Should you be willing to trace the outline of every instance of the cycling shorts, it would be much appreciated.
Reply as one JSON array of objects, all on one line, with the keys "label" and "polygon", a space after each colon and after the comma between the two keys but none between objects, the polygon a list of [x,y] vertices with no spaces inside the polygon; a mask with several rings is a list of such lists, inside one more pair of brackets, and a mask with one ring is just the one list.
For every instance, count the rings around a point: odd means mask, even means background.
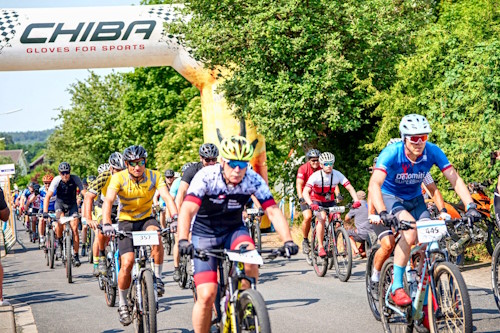
[{"label": "cycling shorts", "polygon": [[[427,209],[423,196],[419,196],[410,200],[404,200],[395,196],[388,194],[383,194],[383,200],[388,212],[394,215],[399,219],[399,215],[405,210],[409,212],[413,217],[416,221],[427,218],[430,219],[430,215]],[[379,225],[374,225],[374,230],[380,240],[385,236],[393,234],[392,229],[382,224],[377,224]]]},{"label": "cycling shorts", "polygon": [[356,230],[352,229],[351,229],[347,231],[349,236],[352,237],[352,238],[355,242],[364,243],[366,239],[364,239],[358,234]]},{"label": "cycling shorts", "polygon": [[[195,249],[219,249],[223,248],[228,249],[235,249],[242,243],[246,242],[255,245],[249,234],[248,230],[243,224],[237,228],[221,236],[202,236],[192,235],[192,243]],[[193,269],[195,285],[198,286],[205,283],[212,283],[217,284],[217,275],[218,259],[213,257],[209,257],[208,261],[203,261],[197,258],[193,258],[194,264],[194,269]]]},{"label": "cycling shorts", "polygon": [[[155,226],[160,230],[161,228],[158,222],[153,217],[149,217],[142,220],[132,222],[128,221],[120,220],[118,224],[118,230],[123,231],[131,232],[136,231],[144,231],[150,226]],[[118,238],[118,247],[120,255],[131,252],[134,252],[133,239],[125,236],[123,239]]]},{"label": "cycling shorts", "polygon": [[72,204],[65,204],[64,202],[60,201],[56,201],[55,206],[55,210],[57,217],[58,218],[59,218],[61,211],[66,216],[71,216],[78,213],[78,206],[76,203]]},{"label": "cycling shorts", "polygon": [[305,202],[304,202],[300,204],[300,208],[302,212],[307,211],[305,210],[310,210],[310,209],[309,205]]}]

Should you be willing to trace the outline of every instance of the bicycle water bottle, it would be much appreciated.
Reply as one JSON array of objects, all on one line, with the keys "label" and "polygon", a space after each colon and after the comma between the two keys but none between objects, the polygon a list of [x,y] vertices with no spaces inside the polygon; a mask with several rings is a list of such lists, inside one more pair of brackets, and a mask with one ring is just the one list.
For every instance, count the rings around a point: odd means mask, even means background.
[{"label": "bicycle water bottle", "polygon": [[409,288],[409,293],[412,300],[415,299],[417,292],[418,288],[418,284],[416,280],[417,272],[416,270],[411,268],[410,264],[408,263],[406,267],[406,272],[407,280]]}]

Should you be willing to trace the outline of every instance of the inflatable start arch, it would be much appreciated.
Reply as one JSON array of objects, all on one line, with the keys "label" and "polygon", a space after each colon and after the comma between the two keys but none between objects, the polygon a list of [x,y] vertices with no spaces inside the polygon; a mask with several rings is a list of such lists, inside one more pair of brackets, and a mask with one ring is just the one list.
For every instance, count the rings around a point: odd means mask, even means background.
[{"label": "inflatable start arch", "polygon": [[170,66],[200,90],[203,121],[204,141],[219,144],[223,137],[238,134],[246,136],[256,147],[256,152],[252,161],[254,168],[267,180],[265,145],[264,137],[256,133],[256,129],[245,122],[233,118],[224,97],[216,93],[217,84],[216,75],[204,68],[202,64],[198,63],[173,35],[169,35],[164,29],[164,23],[169,23],[179,19],[175,11],[176,5],[154,5],[150,6],[26,9],[0,9],[0,71],[44,70],[127,67]]}]

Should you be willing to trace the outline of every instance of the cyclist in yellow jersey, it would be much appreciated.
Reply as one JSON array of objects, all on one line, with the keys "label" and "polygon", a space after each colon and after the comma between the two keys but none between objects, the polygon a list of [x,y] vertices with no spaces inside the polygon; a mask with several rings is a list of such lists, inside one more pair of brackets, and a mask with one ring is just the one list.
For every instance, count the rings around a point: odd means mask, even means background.
[{"label": "cyclist in yellow jersey", "polygon": [[[168,191],[164,180],[160,172],[145,168],[147,156],[146,150],[141,146],[129,146],[122,155],[127,169],[112,175],[102,209],[103,223],[103,233],[111,236],[114,232],[111,217],[111,210],[114,200],[118,196],[120,200],[120,207],[118,229],[122,231],[151,231],[160,229],[159,223],[152,216],[152,208],[153,198],[156,190],[160,191],[160,195],[165,202],[175,221],[177,220],[177,209],[173,200]],[[120,322],[125,326],[129,325],[132,320],[127,305],[127,295],[131,280],[131,272],[134,262],[134,251],[132,239],[126,237],[118,241],[118,248],[120,255],[121,265],[118,277],[119,299],[119,308]],[[151,255],[154,259],[154,273],[158,289],[159,296],[163,295],[164,285],[161,279],[161,274],[163,259],[163,247],[160,234],[158,246],[152,246]]]},{"label": "cyclist in yellow jersey", "polygon": [[[107,193],[107,189],[109,185],[112,175],[126,168],[123,159],[121,152],[113,152],[109,158],[109,169],[99,174],[95,180],[89,183],[89,187],[84,199],[84,203],[83,216],[87,219],[87,223],[90,228],[96,230],[97,226],[102,222],[101,211],[103,200]],[[95,239],[93,246],[94,277],[100,274],[106,274],[106,268],[105,247],[110,238],[96,232],[97,237]],[[112,207],[112,212],[113,222],[117,215],[119,200],[116,199]],[[92,213],[92,208],[94,205],[95,201],[95,217]]]}]

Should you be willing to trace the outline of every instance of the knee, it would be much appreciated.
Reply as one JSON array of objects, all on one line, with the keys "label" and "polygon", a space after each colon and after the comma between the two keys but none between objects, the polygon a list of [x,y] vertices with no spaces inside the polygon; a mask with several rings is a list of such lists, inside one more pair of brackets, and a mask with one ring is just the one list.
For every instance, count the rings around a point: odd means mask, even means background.
[{"label": "knee", "polygon": [[415,230],[407,230],[409,231],[405,232],[404,237],[408,245],[410,246],[414,244],[415,244],[417,238],[417,234]]},{"label": "knee", "polygon": [[197,288],[197,298],[196,302],[201,306],[207,308],[211,307],[213,304],[215,300],[216,296],[216,286],[215,284],[213,288],[208,287],[206,288]]},{"label": "knee", "polygon": [[390,236],[385,236],[381,241],[381,247],[380,249],[383,253],[390,254],[394,248],[395,244],[395,242],[394,238]]}]

